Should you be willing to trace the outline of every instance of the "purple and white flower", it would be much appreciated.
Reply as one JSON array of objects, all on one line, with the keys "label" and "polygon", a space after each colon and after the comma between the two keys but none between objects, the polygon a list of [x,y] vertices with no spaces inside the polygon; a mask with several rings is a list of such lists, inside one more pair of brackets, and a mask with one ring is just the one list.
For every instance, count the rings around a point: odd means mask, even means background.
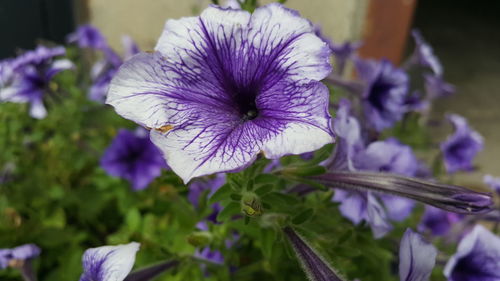
[{"label": "purple and white flower", "polygon": [[437,255],[437,249],[431,244],[423,240],[421,236],[410,229],[407,229],[400,243],[399,256],[399,271],[400,281],[428,281],[433,269]]},{"label": "purple and white flower", "polygon": [[449,173],[453,173],[459,171],[470,171],[473,167],[472,163],[477,154],[483,149],[483,137],[478,133],[470,128],[465,118],[455,114],[447,115],[448,120],[453,124],[455,131],[453,135],[449,136],[447,140],[441,143],[441,151],[442,151],[446,168]]},{"label": "purple and white flower", "polygon": [[142,129],[132,132],[121,128],[111,145],[107,149],[101,159],[101,167],[109,174],[113,176],[123,178],[130,182],[134,190],[141,190],[147,187],[148,184],[161,174],[162,169],[167,167],[162,157],[160,152],[150,141],[146,132]]},{"label": "purple and white flower", "polygon": [[[416,176],[420,166],[419,162],[410,147],[402,144],[395,138],[390,138],[383,141],[378,141],[371,143],[363,150],[358,153],[354,159],[355,165],[358,170],[372,171],[397,174],[413,177]],[[398,221],[402,221],[408,217],[413,209],[415,202],[405,198],[383,194],[380,198],[386,207],[387,215],[391,220]]]},{"label": "purple and white flower", "polygon": [[[415,176],[419,168],[419,164],[410,147],[406,146],[391,138],[384,141],[374,142],[364,147],[359,124],[355,117],[350,116],[350,103],[343,99],[339,101],[339,106],[334,123],[334,131],[338,137],[337,146],[332,158],[323,163],[330,171],[356,171],[363,170],[401,174],[409,176]],[[379,198],[370,192],[360,190],[348,191],[337,189],[332,201],[341,202],[339,209],[343,215],[355,224],[365,220],[369,223],[376,238],[380,238],[393,228],[388,220],[401,221],[410,215],[414,202],[405,198],[387,195],[381,195]]]},{"label": "purple and white flower", "polygon": [[369,124],[377,131],[381,131],[390,127],[402,119],[403,115],[409,110],[406,104],[408,97],[408,92],[409,82],[408,75],[401,69],[396,68],[392,63],[387,60],[378,61],[355,59],[355,65],[359,76],[366,84],[362,96],[364,113]]},{"label": "purple and white flower", "polygon": [[89,48],[101,52],[104,57],[92,66],[91,73],[92,84],[89,90],[88,95],[89,99],[98,102],[104,102],[111,80],[124,60],[127,60],[140,51],[137,45],[130,36],[122,36],[122,45],[124,49],[124,54],[123,59],[111,48],[103,34],[94,26],[88,24],[81,26],[73,33],[68,37],[68,42],[75,43],[81,48]]},{"label": "purple and white flower", "polygon": [[75,43],[81,48],[88,48],[102,50],[109,48],[107,41],[100,31],[95,27],[89,24],[85,24],[78,27],[76,31],[67,37],[67,41],[70,43]]},{"label": "purple and white flower", "polygon": [[153,53],[138,54],[124,64],[113,79],[108,94],[107,102],[121,115],[151,129],[151,139],[162,151],[170,167],[186,182],[195,177],[221,172],[241,170],[251,164],[262,151],[267,158],[275,159],[287,154],[299,154],[315,150],[333,141],[328,110],[328,88],[318,81],[325,78],[331,70],[329,59],[330,51],[327,45],[314,35],[313,26],[295,11],[285,8],[278,3],[256,8],[253,14],[242,10],[226,9],[214,6],[207,8],[200,16],[168,21]]},{"label": "purple and white flower", "polygon": [[474,229],[463,238],[458,246],[457,252],[450,258],[444,270],[445,275],[449,281],[496,281],[500,280],[500,238],[482,226],[477,224]]},{"label": "purple and white flower", "polygon": [[133,268],[135,261],[136,254],[140,247],[140,243],[133,242],[125,245],[109,246],[104,246],[96,248],[92,248],[85,251],[82,260],[83,268],[83,272],[80,278],[80,281],[123,281]]},{"label": "purple and white flower", "polygon": [[35,258],[39,256],[41,252],[40,248],[34,244],[26,244],[14,248],[8,249],[0,249],[0,269],[4,269],[10,266],[19,267],[23,263],[28,260]]},{"label": "purple and white flower", "polygon": [[433,71],[435,75],[440,76],[443,74],[443,68],[438,58],[435,54],[431,46],[426,42],[421,34],[419,30],[413,30],[412,35],[415,41],[416,47],[413,55],[412,56],[417,63],[424,67],[428,67]]},{"label": "purple and white flower", "polygon": [[0,101],[20,103],[30,103],[30,114],[34,119],[44,119],[47,113],[44,103],[45,94],[49,91],[49,83],[55,75],[64,70],[71,69],[74,67],[73,63],[67,59],[54,59],[65,54],[64,47],[49,48],[42,46],[38,46],[35,50],[29,51],[10,61],[1,67],[3,72],[9,72],[5,76],[2,72],[0,80],[5,80],[0,84],[3,88],[0,91]]}]

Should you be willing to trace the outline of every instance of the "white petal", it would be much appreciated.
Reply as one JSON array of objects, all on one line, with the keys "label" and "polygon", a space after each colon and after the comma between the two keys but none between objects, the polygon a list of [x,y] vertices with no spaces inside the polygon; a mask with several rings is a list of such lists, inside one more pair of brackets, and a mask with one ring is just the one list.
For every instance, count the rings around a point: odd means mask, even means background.
[{"label": "white petal", "polygon": [[430,275],[435,264],[435,260],[437,255],[437,250],[433,245],[423,240],[421,236],[410,229],[407,229],[402,239],[400,246],[399,261],[399,273],[401,281],[425,281],[429,280]]},{"label": "white petal", "polygon": [[79,280],[83,281],[123,281],[130,272],[135,262],[136,252],[139,250],[140,244],[135,242],[123,245],[111,246],[105,246],[86,250],[83,256],[83,262],[84,272]]}]

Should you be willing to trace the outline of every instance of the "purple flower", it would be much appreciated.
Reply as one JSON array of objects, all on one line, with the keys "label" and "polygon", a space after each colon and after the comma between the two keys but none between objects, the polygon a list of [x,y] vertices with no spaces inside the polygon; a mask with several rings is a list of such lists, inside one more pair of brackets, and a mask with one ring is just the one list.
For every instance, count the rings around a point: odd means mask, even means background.
[{"label": "purple flower", "polygon": [[498,194],[500,195],[500,178],[496,178],[490,175],[485,175],[483,180],[485,184],[486,184],[494,191]]},{"label": "purple flower", "polygon": [[[337,143],[336,149],[331,158],[327,160],[323,163],[328,169],[342,171],[355,171],[357,164],[355,161],[357,156],[365,149],[361,137],[361,132],[359,124],[356,118],[350,116],[350,102],[345,99],[340,99],[336,118],[334,120],[334,130],[339,139]],[[383,236],[393,228],[389,223],[386,211],[375,196],[369,192],[361,191],[350,191],[336,190],[332,200],[341,203],[339,209],[343,215],[355,224],[358,224],[365,219],[369,224],[375,237],[379,238]]]},{"label": "purple flower", "polygon": [[432,234],[437,236],[444,235],[448,234],[451,229],[453,225],[462,220],[465,216],[458,214],[454,213],[445,211],[431,206],[426,206],[426,208],[422,218],[419,227],[419,231],[424,231],[429,230]]},{"label": "purple flower", "polygon": [[412,150],[409,146],[401,144],[396,138],[390,138],[383,141],[377,141],[369,144],[364,150],[359,152],[354,159],[356,168],[360,170],[365,170],[392,173],[410,176],[414,176],[418,170],[419,164],[417,159]]},{"label": "purple flower", "polygon": [[283,230],[293,248],[300,263],[309,280],[314,281],[342,281],[338,274],[319,253],[318,253],[298,234],[291,227],[287,227]]},{"label": "purple flower", "polygon": [[138,250],[139,250],[140,244],[135,242],[123,245],[111,246],[104,246],[96,248],[92,248],[85,251],[82,261],[83,267],[83,272],[80,278],[80,281],[123,281],[130,272],[135,262],[135,257]]},{"label": "purple flower", "polygon": [[113,105],[119,114],[151,129],[151,139],[162,151],[170,167],[186,182],[195,177],[221,172],[241,170],[251,164],[262,151],[267,158],[275,159],[287,154],[299,154],[315,150],[333,141],[328,110],[328,89],[318,81],[325,78],[331,70],[328,46],[313,34],[313,26],[295,11],[287,9],[278,3],[256,8],[252,15],[245,11],[213,6],[206,9],[201,16],[168,21],[156,47],[156,52],[139,54],[124,63],[112,81],[108,94],[107,103]]},{"label": "purple flower", "polygon": [[358,120],[350,114],[351,108],[351,103],[346,99],[340,99],[336,117],[333,125],[335,134],[337,135],[338,139],[335,150],[331,157],[324,162],[322,164],[329,169],[336,170],[348,170],[352,171],[355,170],[353,162],[354,155],[365,147],[361,138],[361,129]]},{"label": "purple flower", "polygon": [[407,107],[408,111],[412,111],[423,112],[428,111],[430,107],[430,103],[428,100],[424,99],[420,91],[416,90],[409,95],[407,97],[405,101],[405,106]]},{"label": "purple flower", "polygon": [[447,97],[455,93],[457,91],[456,90],[455,86],[444,81],[442,77],[440,76],[429,74],[424,74],[425,85],[425,89],[427,94],[430,99],[440,98],[443,97]]},{"label": "purple flower", "polygon": [[40,248],[34,244],[26,244],[10,249],[0,249],[0,269],[4,269],[11,265],[16,265],[16,263],[21,262],[35,258],[39,256],[41,252]]},{"label": "purple flower", "polygon": [[447,115],[448,120],[453,124],[455,131],[453,135],[449,136],[447,140],[441,143],[441,150],[443,154],[446,168],[449,173],[453,173],[459,171],[468,171],[472,170],[472,163],[475,157],[483,148],[483,137],[477,132],[472,130],[468,125],[466,119],[461,116],[455,114]]},{"label": "purple flower", "polygon": [[152,144],[146,133],[140,131],[132,132],[121,128],[111,145],[107,149],[101,159],[101,167],[109,174],[113,176],[123,178],[130,182],[134,190],[141,190],[147,187],[148,184],[161,174],[162,168],[166,168],[165,162],[161,156],[161,152]]},{"label": "purple flower", "polygon": [[[356,168],[360,170],[391,173],[409,176],[415,176],[419,168],[419,163],[411,148],[409,146],[401,144],[396,138],[390,138],[386,140],[374,142],[368,145],[367,148],[359,152],[354,160]],[[412,200],[395,196],[386,195],[382,195],[381,200],[387,208],[387,214],[390,219],[397,221],[401,221],[407,218],[411,213],[415,204]]]},{"label": "purple flower", "polygon": [[98,102],[104,102],[111,81],[118,69],[114,65],[109,63],[110,62],[105,59],[95,63],[92,68],[91,73],[91,77],[93,82],[89,90],[88,95],[89,99]]},{"label": "purple flower", "polygon": [[212,263],[221,265],[224,264],[224,258],[221,252],[217,250],[212,250],[208,247],[206,247],[202,249],[201,250],[197,249],[194,255],[195,257]]},{"label": "purple flower", "polygon": [[1,72],[8,72],[9,74],[1,76],[9,76],[0,80],[8,80],[2,82],[3,89],[0,89],[0,101],[14,102],[19,103],[30,103],[30,114],[33,118],[42,119],[46,116],[47,112],[43,102],[44,97],[49,89],[49,83],[56,74],[64,70],[70,69],[74,67],[73,63],[66,59],[54,60],[54,57],[65,55],[65,50],[63,47],[49,48],[42,46],[38,46],[35,50],[26,52],[1,68],[10,68]]},{"label": "purple flower", "polygon": [[76,31],[68,36],[67,40],[71,43],[75,43],[81,48],[88,48],[104,50],[104,49],[109,48],[107,41],[105,38],[97,28],[89,24],[85,24],[78,27]]},{"label": "purple flower", "polygon": [[500,238],[480,225],[476,225],[474,229],[464,237],[458,246],[457,252],[450,259],[446,265],[444,272],[449,281],[496,281],[500,280]]},{"label": "purple flower", "polygon": [[421,236],[410,229],[407,229],[400,244],[399,257],[399,271],[400,281],[428,281],[432,272],[433,267],[434,267],[437,254],[436,248],[431,244],[423,240]]},{"label": "purple flower", "polygon": [[367,61],[358,59],[354,62],[360,78],[367,84],[362,95],[365,115],[367,119],[370,123],[377,131],[381,131],[392,126],[403,117],[404,113],[408,111],[406,104],[408,93],[408,75],[402,70],[395,67],[387,60],[383,60],[379,62],[373,61]]},{"label": "purple flower", "polygon": [[122,36],[122,43],[124,50],[124,59],[123,59],[108,45],[107,41],[101,32],[95,27],[91,25],[82,25],[72,34],[68,38],[68,42],[75,43],[81,48],[88,48],[102,52],[104,58],[96,62],[92,67],[91,72],[92,84],[89,90],[88,95],[89,99],[98,102],[104,102],[111,80],[117,71],[119,66],[126,60],[139,53],[139,49],[137,45],[130,36]]},{"label": "purple flower", "polygon": [[421,34],[418,30],[413,30],[412,35],[415,41],[416,47],[413,56],[416,60],[416,62],[425,67],[429,67],[433,71],[435,75],[440,76],[443,74],[443,69],[441,64],[439,60],[435,55],[432,48],[423,38]]}]

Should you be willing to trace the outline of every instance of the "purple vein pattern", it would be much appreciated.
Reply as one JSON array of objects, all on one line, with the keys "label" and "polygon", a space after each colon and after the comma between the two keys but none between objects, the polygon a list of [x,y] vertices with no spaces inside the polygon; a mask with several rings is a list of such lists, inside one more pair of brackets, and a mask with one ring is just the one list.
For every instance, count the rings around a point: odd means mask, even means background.
[{"label": "purple vein pattern", "polygon": [[315,150],[334,140],[328,110],[328,89],[320,81],[332,71],[329,61],[330,51],[326,43],[315,35],[313,26],[296,12],[275,3],[256,9],[252,15],[245,11],[213,6],[206,9],[200,16],[168,21],[153,53],[138,54],[124,64],[113,79],[108,94],[107,102],[121,115],[151,129],[151,139],[162,151],[170,167],[187,183],[191,178],[220,172],[236,171],[246,167],[254,161],[258,153],[263,152],[267,158],[275,159],[287,154],[299,154]]}]

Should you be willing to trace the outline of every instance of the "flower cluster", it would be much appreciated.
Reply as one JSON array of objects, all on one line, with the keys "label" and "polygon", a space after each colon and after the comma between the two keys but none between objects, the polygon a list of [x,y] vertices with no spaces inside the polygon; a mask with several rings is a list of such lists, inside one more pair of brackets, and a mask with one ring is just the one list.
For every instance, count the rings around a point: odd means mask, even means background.
[{"label": "flower cluster", "polygon": [[55,75],[64,70],[71,69],[74,67],[73,63],[66,59],[53,59],[65,55],[65,47],[48,48],[44,46],[38,46],[35,50],[26,52],[14,59],[7,59],[0,62],[0,101],[7,102],[26,103],[30,103],[30,114],[33,118],[42,119],[47,115],[47,111],[43,101],[47,96],[54,93],[49,84]]}]

